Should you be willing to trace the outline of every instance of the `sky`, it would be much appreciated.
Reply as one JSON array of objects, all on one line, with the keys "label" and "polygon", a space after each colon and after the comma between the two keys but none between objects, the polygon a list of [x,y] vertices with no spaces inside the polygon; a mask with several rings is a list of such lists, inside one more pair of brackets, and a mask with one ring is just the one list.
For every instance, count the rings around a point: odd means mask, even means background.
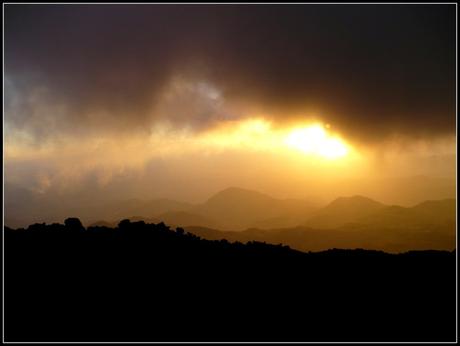
[{"label": "sky", "polygon": [[276,196],[326,200],[340,194],[367,193],[394,203],[408,203],[445,195],[445,189],[407,198],[399,191],[388,191],[386,181],[416,177],[455,179],[456,172],[456,5],[67,5],[8,5],[4,6],[4,167],[6,184],[62,199],[81,194],[94,199],[167,197],[194,202],[203,200],[219,190],[233,185],[254,189]]}]

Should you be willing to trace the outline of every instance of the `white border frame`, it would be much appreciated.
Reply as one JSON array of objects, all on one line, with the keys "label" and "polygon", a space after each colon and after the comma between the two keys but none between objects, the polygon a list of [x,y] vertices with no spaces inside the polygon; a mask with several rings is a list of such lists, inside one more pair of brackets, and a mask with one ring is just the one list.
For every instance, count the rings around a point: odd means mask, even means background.
[{"label": "white border frame", "polygon": [[[4,57],[5,45],[5,5],[455,5],[456,13],[456,75],[455,79],[456,87],[456,101],[455,105],[456,113],[456,146],[458,147],[457,127],[458,125],[458,2],[390,2],[386,3],[378,2],[327,2],[323,3],[319,2],[306,3],[300,2],[250,2],[246,3],[242,2],[173,2],[169,3],[161,2],[139,2],[126,3],[124,2],[63,2],[59,3],[47,2],[36,3],[32,2],[6,2],[2,4],[2,12],[3,30],[2,43],[3,53],[2,57],[3,71],[3,129],[2,160],[3,164],[2,175],[3,187],[5,186],[4,167],[5,150],[4,147],[5,129],[4,125],[5,115],[5,61]],[[453,344],[458,343],[458,222],[456,224],[456,242],[457,246],[456,255],[456,341],[448,342],[306,342],[232,342],[181,342],[177,341],[163,342],[109,342],[31,342],[11,342],[5,341],[5,315],[4,308],[5,304],[4,283],[4,209],[4,190],[3,188],[2,199],[2,307],[2,343],[9,344],[99,344],[217,344],[236,344],[240,343],[247,344],[352,344],[387,344],[391,343],[402,344]],[[456,204],[457,207],[458,192],[456,188]],[[456,210],[456,217],[458,221],[458,210]],[[455,158],[457,170],[457,154]],[[456,187],[458,183],[456,174]]]}]

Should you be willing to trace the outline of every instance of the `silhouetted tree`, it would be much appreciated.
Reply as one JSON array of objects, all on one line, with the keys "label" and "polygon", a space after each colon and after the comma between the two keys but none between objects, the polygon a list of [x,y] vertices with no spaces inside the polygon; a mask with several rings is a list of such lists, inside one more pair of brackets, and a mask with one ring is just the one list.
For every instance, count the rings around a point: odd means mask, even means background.
[{"label": "silhouetted tree", "polygon": [[130,227],[131,223],[132,222],[128,219],[124,219],[122,220],[118,223],[118,227],[121,229],[126,229]]},{"label": "silhouetted tree", "polygon": [[80,220],[77,218],[71,217],[73,218],[67,218],[64,222],[65,226],[70,230],[77,231],[81,231],[85,230]]}]

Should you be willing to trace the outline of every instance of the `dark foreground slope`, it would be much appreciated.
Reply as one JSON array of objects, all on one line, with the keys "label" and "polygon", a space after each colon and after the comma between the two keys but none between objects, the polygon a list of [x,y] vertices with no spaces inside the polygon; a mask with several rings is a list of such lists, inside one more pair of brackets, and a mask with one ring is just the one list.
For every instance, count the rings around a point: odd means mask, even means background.
[{"label": "dark foreground slope", "polygon": [[247,244],[203,240],[193,235],[171,230],[164,225],[123,222],[115,229],[97,227],[82,229],[75,220],[64,225],[34,225],[25,230],[5,230],[5,341],[455,341],[456,299],[455,252],[424,251],[395,255],[363,250],[334,250],[318,253],[301,253],[285,247],[252,242]]}]

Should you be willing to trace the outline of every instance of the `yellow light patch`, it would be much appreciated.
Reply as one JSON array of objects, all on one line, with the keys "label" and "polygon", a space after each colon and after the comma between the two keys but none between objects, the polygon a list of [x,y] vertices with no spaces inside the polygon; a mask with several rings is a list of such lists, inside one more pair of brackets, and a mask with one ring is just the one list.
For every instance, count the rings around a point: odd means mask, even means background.
[{"label": "yellow light patch", "polygon": [[287,136],[285,139],[285,143],[290,147],[301,151],[307,154],[316,155],[330,159],[336,159],[345,156],[348,152],[348,148],[342,140],[329,134],[323,126],[319,124],[316,124],[305,127],[293,129]]}]

